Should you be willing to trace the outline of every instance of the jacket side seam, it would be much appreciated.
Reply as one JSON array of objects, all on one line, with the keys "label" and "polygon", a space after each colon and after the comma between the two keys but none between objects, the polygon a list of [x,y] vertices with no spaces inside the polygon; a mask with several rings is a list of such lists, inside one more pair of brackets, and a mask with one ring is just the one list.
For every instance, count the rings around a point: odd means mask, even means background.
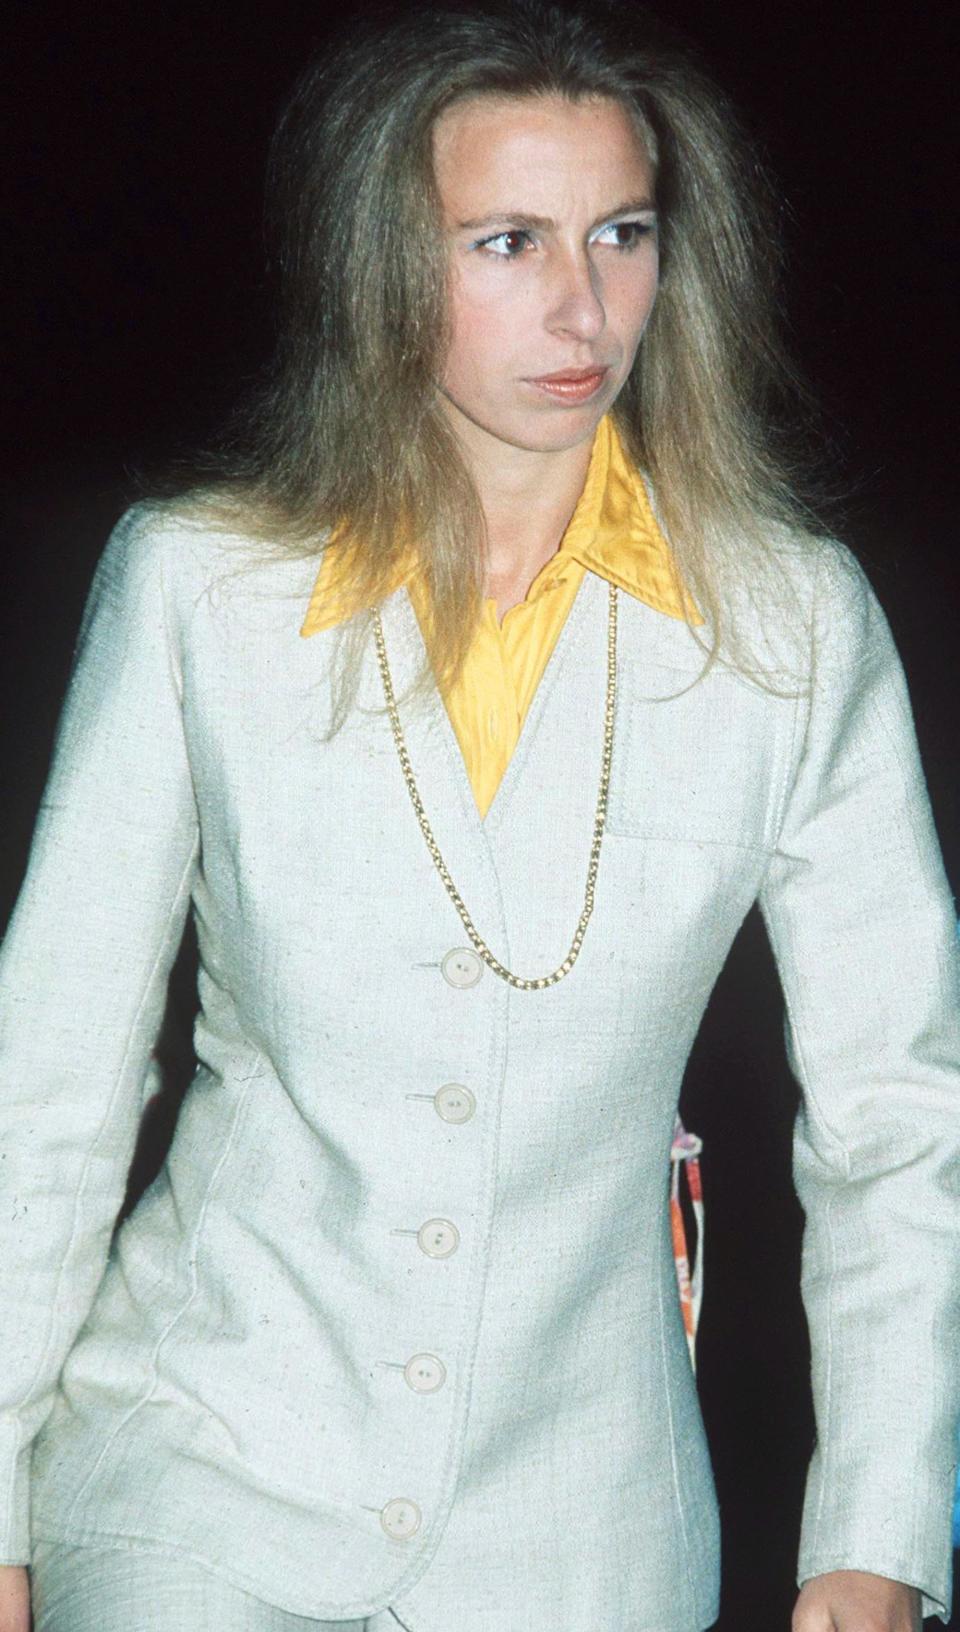
[{"label": "jacket side seam", "polygon": [[158,1337],[150,1359],[151,1379],[142,1394],[122,1417],[102,1447],[93,1465],[79,1487],[64,1519],[64,1532],[68,1533],[76,1510],[117,1440],[134,1416],[151,1400],[159,1382],[159,1358],[165,1344],[196,1298],[199,1290],[199,1249],[208,1208],[222,1170],[232,1151],[242,1115],[247,1106],[251,1089],[263,1059],[263,1052],[258,1050],[241,1097],[236,1108],[232,1124],[223,1149],[210,1177],[187,1249],[190,1272],[190,1281],[186,1296]]},{"label": "jacket side seam", "polygon": [[[166,941],[164,934],[143,986],[139,1002],[129,1029],[123,1055],[107,1105],[88,1148],[76,1191],[70,1233],[55,1286],[48,1334],[31,1383],[20,1404],[21,1411],[33,1403],[53,1342],[53,1312],[59,1307],[61,1288],[77,1242],[79,1218],[94,1152],[113,1111],[143,1009],[162,960]],[[191,876],[199,845],[196,839],[185,863],[167,915],[165,927],[167,931],[177,915],[185,893],[185,886]]]}]

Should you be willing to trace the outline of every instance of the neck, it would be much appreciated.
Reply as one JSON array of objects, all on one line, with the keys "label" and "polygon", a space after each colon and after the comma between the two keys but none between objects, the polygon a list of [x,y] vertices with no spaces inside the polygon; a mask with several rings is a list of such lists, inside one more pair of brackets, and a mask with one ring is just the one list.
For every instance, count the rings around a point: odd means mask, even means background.
[{"label": "neck", "polygon": [[486,523],[488,547],[485,595],[496,601],[499,615],[524,599],[532,580],[557,550],[580,497],[590,461],[592,438],[571,448],[554,451],[531,450],[500,442],[457,413],[456,427],[461,446],[478,492]]}]

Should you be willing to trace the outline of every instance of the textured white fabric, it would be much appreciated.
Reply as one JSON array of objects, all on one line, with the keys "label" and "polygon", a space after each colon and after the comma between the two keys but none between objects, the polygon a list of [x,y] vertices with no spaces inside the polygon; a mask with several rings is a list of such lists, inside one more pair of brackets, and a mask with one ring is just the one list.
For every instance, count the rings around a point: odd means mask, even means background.
[{"label": "textured white fabric", "polygon": [[39,1543],[32,1564],[33,1632],[400,1632],[398,1622],[388,1611],[369,1620],[321,1621],[295,1616],[264,1603],[225,1582],[187,1558],[124,1548],[63,1548],[51,1543]]},{"label": "textured white fabric", "polygon": [[[573,974],[548,992],[514,992],[487,972],[470,988],[449,985],[440,964],[465,935],[427,854],[400,774],[369,651],[357,713],[324,743],[335,634],[297,637],[316,563],[251,564],[227,543],[136,512],[113,535],[93,589],[31,864],[3,957],[0,1249],[8,1317],[0,1341],[1,1558],[26,1559],[29,1447],[35,1433],[33,1524],[37,1538],[181,1547],[222,1577],[286,1611],[318,1619],[362,1619],[390,1606],[412,1632],[555,1632],[561,1607],[563,1632],[695,1632],[718,1614],[718,1522],[709,1458],[679,1310],[668,1226],[669,1153],[682,1071],[710,991],[745,912],[759,898],[778,961],[803,1099],[796,1126],[795,1179],[807,1216],[803,1263],[819,1441],[808,1479],[798,1579],[844,1565],[919,1585],[927,1612],[947,1618],[958,1367],[958,973],[953,911],[933,831],[900,668],[882,615],[858,568],[834,545],[796,555],[797,592],[815,608],[813,688],[781,698],[716,667],[696,686],[701,654],[685,626],[621,596],[619,698],[609,815],[592,922]],[[483,823],[440,700],[403,708],[410,754],[439,846],[483,935],[518,973],[548,972],[565,955],[582,900],[601,750],[608,589],[588,574],[546,671],[515,755]],[[200,1070],[187,1096],[168,1163],[108,1252],[169,968],[192,897],[201,948]],[[386,605],[385,636],[400,691],[423,651],[406,593]],[[434,1095],[452,1082],[476,1096],[470,1120],[445,1120]],[[418,1392],[402,1368],[419,1353],[442,1362],[442,1386]],[[423,1516],[405,1540],[383,1529],[382,1511],[399,1497]],[[417,1231],[437,1218],[455,1226],[457,1249],[437,1258]]]}]

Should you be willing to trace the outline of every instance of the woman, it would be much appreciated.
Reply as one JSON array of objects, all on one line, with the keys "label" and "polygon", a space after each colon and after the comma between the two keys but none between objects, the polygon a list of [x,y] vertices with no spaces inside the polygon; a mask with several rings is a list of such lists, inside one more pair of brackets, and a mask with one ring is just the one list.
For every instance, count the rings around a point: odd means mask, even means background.
[{"label": "woman", "polygon": [[[948,1618],[955,1377],[945,1336],[956,1266],[957,948],[899,665],[874,596],[845,551],[812,531],[770,444],[769,389],[790,378],[772,334],[765,223],[745,187],[753,167],[728,108],[687,59],[618,12],[511,3],[382,22],[306,73],[281,124],[272,175],[284,284],[276,368],[218,471],[183,499],[136,508],[112,536],[94,583],[28,876],[5,948],[4,1206],[4,1544],[2,1632],[25,1632],[31,1560],[37,1632],[177,1627],[696,1632],[718,1614],[718,1515],[669,1252],[667,1165],[682,1070],[709,992],[745,912],[759,899],[779,964],[801,1087],[794,1178],[807,1215],[804,1270],[818,1432],[805,1503],[794,1632],[909,1632],[926,1612]],[[171,961],[191,910],[200,939],[198,1066],[165,1167],[110,1246]]]}]

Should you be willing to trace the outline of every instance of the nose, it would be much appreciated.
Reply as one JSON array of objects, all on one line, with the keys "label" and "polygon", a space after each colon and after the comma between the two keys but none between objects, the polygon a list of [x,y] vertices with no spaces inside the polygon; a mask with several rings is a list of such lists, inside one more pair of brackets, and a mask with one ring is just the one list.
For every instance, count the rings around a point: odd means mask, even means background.
[{"label": "nose", "polygon": [[568,335],[583,340],[595,340],[603,331],[606,320],[599,274],[586,253],[568,253],[556,265],[547,325],[551,332]]}]

